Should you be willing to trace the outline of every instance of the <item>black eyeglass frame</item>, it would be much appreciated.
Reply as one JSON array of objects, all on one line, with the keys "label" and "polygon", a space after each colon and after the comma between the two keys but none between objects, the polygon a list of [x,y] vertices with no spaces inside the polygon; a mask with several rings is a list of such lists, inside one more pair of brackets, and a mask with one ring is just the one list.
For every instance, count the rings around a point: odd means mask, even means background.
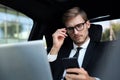
[{"label": "black eyeglass frame", "polygon": [[77,31],[82,31],[84,28],[84,24],[88,21],[83,22],[85,23],[80,23],[72,27],[66,27],[67,33],[73,33],[75,28]]}]

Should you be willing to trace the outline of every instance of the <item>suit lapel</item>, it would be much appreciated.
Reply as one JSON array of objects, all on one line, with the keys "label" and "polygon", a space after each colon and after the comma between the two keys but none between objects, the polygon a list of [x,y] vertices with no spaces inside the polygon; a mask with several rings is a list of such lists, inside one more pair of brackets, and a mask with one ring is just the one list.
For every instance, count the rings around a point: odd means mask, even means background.
[{"label": "suit lapel", "polygon": [[94,51],[95,47],[95,43],[94,42],[90,42],[87,48],[83,62],[82,66],[83,68],[87,68],[88,63],[89,63],[91,58],[93,57],[95,52],[94,53],[95,49]]},{"label": "suit lapel", "polygon": [[58,56],[62,56],[59,58],[69,57],[72,47],[73,49],[73,44],[69,44],[68,46],[70,47],[63,46],[60,52],[60,55]]}]

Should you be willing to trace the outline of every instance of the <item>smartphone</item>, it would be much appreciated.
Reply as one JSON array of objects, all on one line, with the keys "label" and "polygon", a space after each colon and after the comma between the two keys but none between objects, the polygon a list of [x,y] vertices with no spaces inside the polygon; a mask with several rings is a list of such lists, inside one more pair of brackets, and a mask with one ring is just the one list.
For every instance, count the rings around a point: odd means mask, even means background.
[{"label": "smartphone", "polygon": [[62,59],[63,65],[65,69],[72,68],[79,68],[79,66],[77,58],[73,57],[71,58],[64,58]]}]

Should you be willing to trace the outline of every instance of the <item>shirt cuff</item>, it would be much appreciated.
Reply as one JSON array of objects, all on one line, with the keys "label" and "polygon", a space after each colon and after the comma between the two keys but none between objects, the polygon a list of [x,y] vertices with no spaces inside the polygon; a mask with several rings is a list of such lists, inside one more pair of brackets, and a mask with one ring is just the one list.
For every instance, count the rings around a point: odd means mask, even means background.
[{"label": "shirt cuff", "polygon": [[51,62],[55,61],[57,59],[57,55],[51,55],[50,53],[46,56],[48,56],[48,61]]},{"label": "shirt cuff", "polygon": [[99,78],[95,77],[95,80],[102,80]]}]

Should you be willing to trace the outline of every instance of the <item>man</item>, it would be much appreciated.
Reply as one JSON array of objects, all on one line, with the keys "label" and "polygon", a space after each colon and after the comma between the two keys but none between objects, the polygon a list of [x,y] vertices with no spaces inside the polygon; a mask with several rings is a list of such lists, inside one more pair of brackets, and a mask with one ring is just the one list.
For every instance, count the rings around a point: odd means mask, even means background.
[{"label": "man", "polygon": [[[63,80],[64,77],[67,80],[99,80],[95,75],[95,77],[91,77],[93,76],[91,70],[92,72],[93,64],[94,66],[96,59],[97,61],[97,56],[96,56],[98,51],[97,50],[97,43],[90,40],[89,33],[88,29],[90,28],[90,23],[85,12],[81,9],[78,8],[80,7],[74,7],[70,9],[64,14],[63,19],[64,23],[66,27],[56,30],[56,32],[52,35],[53,39],[53,45],[48,55],[48,59],[50,62],[52,72],[54,80]],[[70,68],[66,70],[64,68],[62,62],[62,58],[68,57],[72,57],[74,56],[77,49],[76,48],[78,47],[82,47],[82,48],[79,52],[78,60],[79,66],[82,68]],[[67,38],[68,36],[72,39],[73,43],[72,44],[68,44],[68,46],[66,47],[63,46],[66,36]],[[69,72],[73,72],[78,74],[69,74]]]}]

